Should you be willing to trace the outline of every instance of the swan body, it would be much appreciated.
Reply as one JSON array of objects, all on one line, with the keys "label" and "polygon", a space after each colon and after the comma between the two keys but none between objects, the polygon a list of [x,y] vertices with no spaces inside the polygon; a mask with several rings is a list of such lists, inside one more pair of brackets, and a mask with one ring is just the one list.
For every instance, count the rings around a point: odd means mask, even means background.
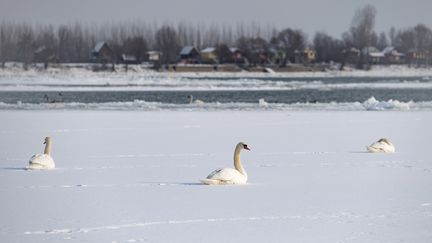
[{"label": "swan body", "polygon": [[375,153],[393,153],[395,152],[395,148],[393,144],[387,139],[386,138],[382,138],[376,142],[373,143],[369,146],[367,146],[367,150],[370,152]]},{"label": "swan body", "polygon": [[205,102],[201,100],[197,99],[194,100],[193,96],[192,95],[188,95],[189,103],[190,104],[196,104],[200,105],[205,104]]},{"label": "swan body", "polygon": [[220,185],[241,184],[246,184],[248,178],[247,174],[242,165],[240,159],[240,153],[242,149],[250,150],[246,144],[241,142],[236,145],[234,156],[234,168],[224,168],[218,169],[209,174],[206,179],[202,179],[201,182],[208,185]]},{"label": "swan body", "polygon": [[44,154],[36,154],[32,156],[29,161],[29,166],[27,166],[27,169],[54,169],[55,167],[55,165],[53,159],[50,155]]},{"label": "swan body", "polygon": [[214,171],[210,174],[208,175],[206,179],[202,179],[201,182],[205,184],[211,185],[226,184],[245,184],[247,181],[247,174],[243,174],[237,170],[233,168],[222,168]]},{"label": "swan body", "polygon": [[36,154],[31,157],[29,161],[29,165],[25,168],[30,169],[34,169],[38,170],[45,169],[53,169],[55,168],[55,164],[53,159],[51,156],[51,150],[52,142],[50,137],[46,137],[45,140],[44,145],[45,143],[45,149],[43,154]]}]

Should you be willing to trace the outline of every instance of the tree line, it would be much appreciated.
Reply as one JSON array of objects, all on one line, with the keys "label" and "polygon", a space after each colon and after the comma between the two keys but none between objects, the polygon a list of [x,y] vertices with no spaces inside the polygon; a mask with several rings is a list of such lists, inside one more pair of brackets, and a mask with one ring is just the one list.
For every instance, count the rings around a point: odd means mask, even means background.
[{"label": "tree line", "polygon": [[316,32],[312,38],[300,29],[287,28],[279,29],[273,26],[264,26],[257,23],[241,23],[234,26],[194,24],[183,22],[175,24],[162,24],[137,21],[120,23],[90,24],[76,23],[58,26],[9,22],[4,21],[0,23],[0,61],[4,67],[4,62],[13,61],[28,63],[34,62],[35,53],[42,48],[59,62],[63,63],[74,62],[89,62],[90,54],[96,43],[104,40],[110,47],[117,59],[123,54],[135,56],[139,60],[144,60],[146,51],[153,50],[163,52],[161,63],[172,63],[177,61],[179,52],[183,46],[191,45],[201,49],[208,47],[215,47],[222,57],[227,51],[227,47],[238,47],[252,63],[259,63],[261,55],[276,55],[279,64],[284,65],[295,62],[295,51],[309,47],[316,50],[316,62],[345,62],[344,50],[353,47],[360,50],[366,47],[374,46],[381,50],[387,46],[393,46],[401,52],[416,51],[432,51],[432,30],[423,24],[403,29],[396,29],[392,27],[388,32],[375,33],[376,8],[371,5],[367,5],[355,12],[349,29],[339,38],[333,37],[324,32]]}]

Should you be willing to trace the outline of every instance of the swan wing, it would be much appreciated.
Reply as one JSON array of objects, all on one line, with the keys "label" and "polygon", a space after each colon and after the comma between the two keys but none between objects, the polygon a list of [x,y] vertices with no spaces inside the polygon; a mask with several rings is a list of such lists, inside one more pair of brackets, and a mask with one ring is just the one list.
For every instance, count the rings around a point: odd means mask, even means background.
[{"label": "swan wing", "polygon": [[200,100],[194,100],[193,103],[197,105],[203,105],[206,103],[204,101]]},{"label": "swan wing", "polygon": [[383,142],[376,142],[367,147],[367,150],[370,152],[395,152],[394,146]]},{"label": "swan wing", "polygon": [[214,171],[208,175],[206,179],[202,180],[201,181],[206,184],[242,184],[246,183],[247,179],[246,176],[241,173],[235,169],[231,168],[222,168]]},{"label": "swan wing", "polygon": [[50,155],[44,154],[36,154],[31,157],[29,161],[29,166],[26,167],[29,169],[53,169],[55,168],[55,164],[52,157]]}]

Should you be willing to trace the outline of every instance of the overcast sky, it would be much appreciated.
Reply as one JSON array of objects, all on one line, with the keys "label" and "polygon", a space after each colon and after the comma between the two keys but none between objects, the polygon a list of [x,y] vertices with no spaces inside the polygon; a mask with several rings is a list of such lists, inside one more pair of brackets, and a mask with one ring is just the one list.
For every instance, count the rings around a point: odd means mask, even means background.
[{"label": "overcast sky", "polygon": [[374,1],[356,0],[303,0],[299,1],[287,0],[155,0],[0,0],[0,20],[21,22],[22,21],[47,24],[65,24],[77,21],[89,23],[111,22],[136,20],[155,21],[159,23],[185,21],[193,23],[200,23],[234,25],[241,22],[246,23],[253,21],[265,25],[271,24],[279,28],[287,27],[303,29],[310,37],[317,31],[324,31],[331,35],[338,37],[349,28],[355,10],[369,3],[377,7],[376,32],[388,31],[392,25],[398,28],[413,26],[418,23],[423,23],[432,28],[432,0],[378,0]]}]

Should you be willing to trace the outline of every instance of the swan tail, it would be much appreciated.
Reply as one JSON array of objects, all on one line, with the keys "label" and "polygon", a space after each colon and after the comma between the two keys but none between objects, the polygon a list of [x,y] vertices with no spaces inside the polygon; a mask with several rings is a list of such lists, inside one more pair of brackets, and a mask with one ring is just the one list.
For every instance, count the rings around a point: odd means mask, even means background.
[{"label": "swan tail", "polygon": [[366,146],[368,152],[374,153],[379,152],[380,152],[380,150],[374,147],[370,146]]}]

